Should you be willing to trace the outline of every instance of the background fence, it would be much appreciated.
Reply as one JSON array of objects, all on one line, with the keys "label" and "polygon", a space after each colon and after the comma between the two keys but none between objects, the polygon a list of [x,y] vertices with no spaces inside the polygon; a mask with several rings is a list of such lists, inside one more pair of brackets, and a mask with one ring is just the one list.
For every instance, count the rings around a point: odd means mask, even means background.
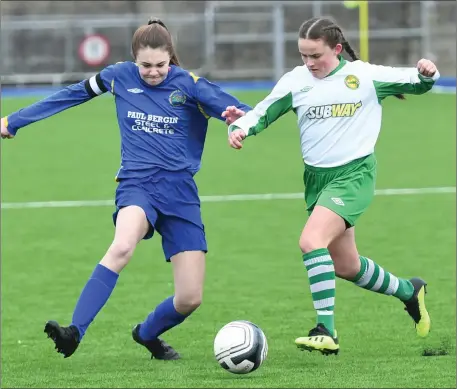
[{"label": "background fence", "polygon": [[[162,18],[172,31],[183,66],[215,80],[273,80],[300,63],[296,42],[298,28],[304,20],[314,16],[331,15],[343,28],[347,39],[358,49],[358,10],[346,8],[341,1],[128,1],[1,1],[2,15],[0,57],[3,84],[49,83],[60,84],[79,80],[109,64],[130,59],[130,43],[133,32],[152,15]],[[370,62],[391,65],[412,65],[423,56],[435,59],[443,75],[456,76],[456,3],[452,1],[369,1],[370,49]],[[80,46],[85,38],[94,34],[103,35],[109,46],[109,54],[98,65],[89,65],[80,56]],[[86,54],[103,57],[103,47],[94,43],[86,47]]]}]

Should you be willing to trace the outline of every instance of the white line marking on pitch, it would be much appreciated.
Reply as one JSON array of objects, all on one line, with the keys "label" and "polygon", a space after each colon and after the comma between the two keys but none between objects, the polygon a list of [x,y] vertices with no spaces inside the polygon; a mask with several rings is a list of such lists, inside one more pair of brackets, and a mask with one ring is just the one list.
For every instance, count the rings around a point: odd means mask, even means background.
[{"label": "white line marking on pitch", "polygon": [[[9,202],[1,204],[1,209],[19,209],[42,208],[61,208],[84,207],[91,207],[114,206],[114,199],[112,200],[100,200],[78,201],[57,201],[35,202]],[[208,196],[200,196],[201,202],[217,202],[267,200],[277,200],[304,199],[304,194],[301,192],[297,193],[281,193],[259,194],[218,195]],[[439,194],[448,193],[456,193],[456,187],[431,187],[427,188],[411,188],[389,189],[380,189],[375,191],[375,195],[380,196],[405,195]]]}]

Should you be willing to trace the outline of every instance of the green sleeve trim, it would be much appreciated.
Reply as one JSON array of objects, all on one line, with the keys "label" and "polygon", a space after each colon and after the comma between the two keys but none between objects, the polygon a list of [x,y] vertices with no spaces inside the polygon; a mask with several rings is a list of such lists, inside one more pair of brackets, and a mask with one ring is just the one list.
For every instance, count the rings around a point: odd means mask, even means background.
[{"label": "green sleeve trim", "polygon": [[419,78],[420,82],[416,83],[397,83],[387,82],[373,81],[373,82],[379,102],[381,102],[384,98],[398,94],[413,94],[418,95],[423,94],[429,91],[433,86],[435,82],[433,79],[425,77],[419,74]]},{"label": "green sleeve trim", "polygon": [[267,108],[264,115],[259,118],[256,125],[249,128],[247,136],[255,135],[259,133],[265,129],[271,124],[279,118],[288,112],[293,109],[292,102],[293,101],[291,91],[288,94],[277,100]]}]

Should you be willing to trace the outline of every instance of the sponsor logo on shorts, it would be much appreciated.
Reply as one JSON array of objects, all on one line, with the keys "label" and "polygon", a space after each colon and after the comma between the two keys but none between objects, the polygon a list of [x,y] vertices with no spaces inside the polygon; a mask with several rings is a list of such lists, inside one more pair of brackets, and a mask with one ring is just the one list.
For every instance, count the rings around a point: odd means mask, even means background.
[{"label": "sponsor logo on shorts", "polygon": [[339,199],[341,198],[332,197],[331,199],[336,205],[343,206],[345,205],[343,201],[344,200]]}]

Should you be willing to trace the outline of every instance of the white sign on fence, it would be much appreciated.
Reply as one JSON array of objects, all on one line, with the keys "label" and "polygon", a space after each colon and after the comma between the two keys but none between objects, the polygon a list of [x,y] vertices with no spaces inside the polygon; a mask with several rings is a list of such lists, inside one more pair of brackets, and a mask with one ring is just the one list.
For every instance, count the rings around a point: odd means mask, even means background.
[{"label": "white sign on fence", "polygon": [[79,57],[87,64],[91,66],[97,66],[103,64],[108,57],[110,52],[110,47],[108,39],[101,35],[97,34],[86,36],[80,44],[79,49]]}]

